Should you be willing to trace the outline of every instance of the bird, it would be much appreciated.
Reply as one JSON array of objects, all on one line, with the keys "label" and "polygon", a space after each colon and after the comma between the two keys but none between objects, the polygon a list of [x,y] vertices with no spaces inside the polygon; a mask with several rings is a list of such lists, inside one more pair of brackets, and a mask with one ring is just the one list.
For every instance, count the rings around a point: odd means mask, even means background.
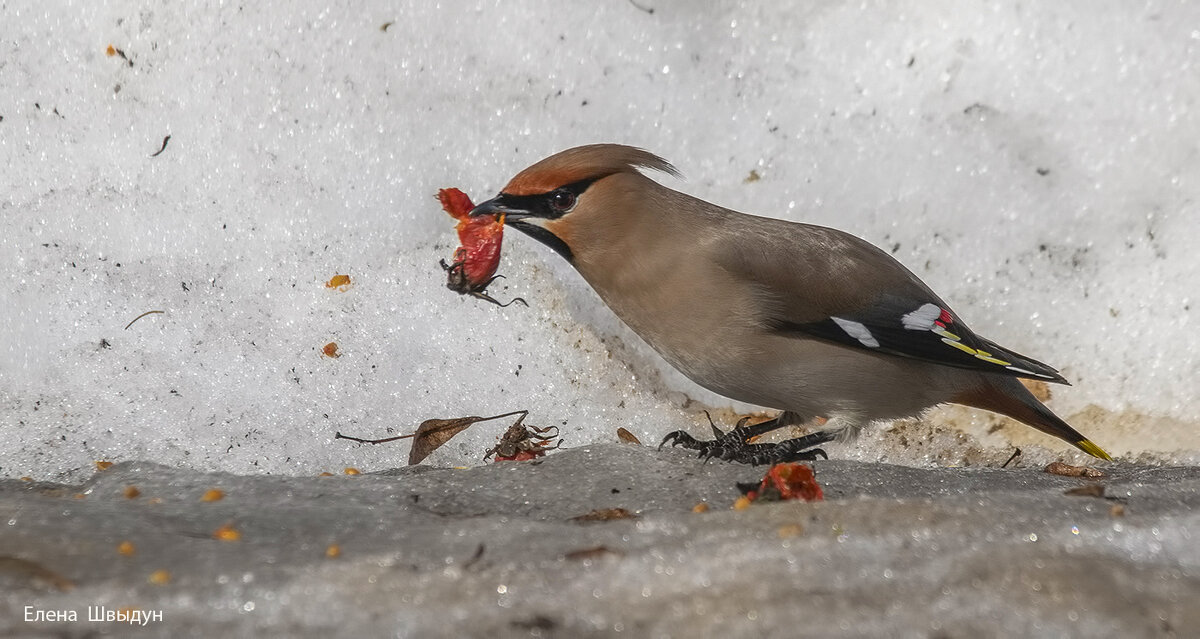
[{"label": "bird", "polygon": [[[1111,460],[1109,455],[1045,406],[1020,382],[1022,378],[1070,384],[1056,369],[978,336],[932,289],[887,252],[850,233],[827,227],[741,213],[666,187],[647,176],[645,170],[681,177],[676,168],[661,157],[637,147],[608,143],[577,146],[544,158],[516,174],[497,195],[470,210],[473,217],[489,215],[545,245],[566,259],[606,304],[627,325],[670,364],[699,385],[728,398],[780,411],[776,418],[747,427],[745,418],[727,433],[713,424],[713,440],[701,440],[682,430],[669,433],[661,442],[697,451],[700,456],[754,464],[828,458],[821,444],[850,440],[870,423],[916,416],[941,403],[961,404],[1005,415],[1065,441],[1096,458]],[[820,431],[775,443],[755,443],[759,435],[790,425],[804,424],[816,418],[826,419]]]}]

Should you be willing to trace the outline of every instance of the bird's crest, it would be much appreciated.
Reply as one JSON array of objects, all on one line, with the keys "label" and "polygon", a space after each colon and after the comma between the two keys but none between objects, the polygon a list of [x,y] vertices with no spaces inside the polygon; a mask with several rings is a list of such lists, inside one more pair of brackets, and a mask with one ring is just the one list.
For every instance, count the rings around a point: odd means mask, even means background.
[{"label": "bird's crest", "polygon": [[664,159],[645,150],[630,146],[614,144],[593,144],[568,149],[539,161],[517,174],[501,191],[506,194],[520,196],[546,193],[562,186],[585,180],[592,180],[623,172],[634,172],[641,168],[654,169],[676,177],[680,176],[678,170]]}]

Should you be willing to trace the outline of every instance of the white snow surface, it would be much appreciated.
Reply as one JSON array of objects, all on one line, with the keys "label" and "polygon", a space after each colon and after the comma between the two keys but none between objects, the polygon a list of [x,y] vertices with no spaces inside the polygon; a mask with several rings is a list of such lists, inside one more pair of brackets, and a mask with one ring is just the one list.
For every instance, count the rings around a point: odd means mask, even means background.
[{"label": "white snow surface", "polygon": [[[1060,368],[1075,386],[1056,388],[1050,406],[1115,455],[1194,462],[1200,449],[1200,344],[1194,319],[1200,304],[1200,63],[1200,4],[1189,2],[690,2],[685,0],[452,2],[0,2],[0,389],[0,475],[63,478],[92,472],[92,461],[140,459],[203,470],[297,474],[403,465],[408,445],[359,446],[333,440],[334,432],[375,438],[412,431],[424,419],[530,410],[529,424],[560,426],[567,446],[614,439],[620,425],[650,443],[678,427],[707,431],[701,408],[731,405],[681,377],[617,320],[563,259],[518,232],[507,236],[495,296],[526,298],[531,306],[500,308],[452,293],[438,264],[459,242],[433,197],[439,187],[460,187],[478,201],[493,195],[517,170],[578,143],[619,142],[646,148],[671,160],[687,177],[667,185],[737,210],[839,227],[885,247],[938,291],[977,332]],[[963,427],[979,445],[1002,451],[1011,442],[1064,450],[1057,442],[975,411],[932,412],[928,433]],[[937,453],[907,454],[885,425],[854,443],[830,449],[835,456],[938,464]],[[429,459],[441,465],[476,465],[505,425],[469,428]],[[354,281],[344,292],[324,286],[337,273]],[[332,340],[342,356],[321,355]]]}]

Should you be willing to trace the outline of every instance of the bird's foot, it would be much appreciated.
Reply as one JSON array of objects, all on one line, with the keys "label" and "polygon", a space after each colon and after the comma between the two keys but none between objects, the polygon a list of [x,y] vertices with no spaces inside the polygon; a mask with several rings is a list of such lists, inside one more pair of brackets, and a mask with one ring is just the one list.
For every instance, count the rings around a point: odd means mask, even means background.
[{"label": "bird's foot", "polygon": [[837,434],[827,431],[822,431],[777,443],[756,444],[748,441],[761,433],[759,428],[744,426],[744,419],[737,427],[728,433],[722,434],[714,425],[715,439],[707,441],[699,441],[683,430],[670,432],[659,445],[660,449],[669,442],[673,446],[679,446],[699,452],[699,457],[706,460],[713,458],[755,465],[814,460],[818,458],[828,459],[826,452],[817,446],[833,440]]}]

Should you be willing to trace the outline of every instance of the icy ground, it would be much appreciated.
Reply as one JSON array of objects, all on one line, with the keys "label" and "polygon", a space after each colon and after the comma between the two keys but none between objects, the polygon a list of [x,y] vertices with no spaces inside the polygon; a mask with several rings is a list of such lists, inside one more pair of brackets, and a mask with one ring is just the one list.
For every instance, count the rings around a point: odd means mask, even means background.
[{"label": "icy ground", "polygon": [[[25,548],[23,562],[0,558],[0,630],[3,636],[322,637],[1014,637],[1188,637],[1200,622],[1200,548],[1193,536],[1200,522],[1200,469],[1121,466],[1099,480],[1052,476],[1035,469],[926,469],[842,460],[815,462],[828,499],[819,503],[785,502],[730,511],[740,483],[762,471],[732,464],[700,464],[680,451],[662,455],[644,447],[606,444],[570,449],[539,462],[505,463],[468,469],[408,467],[380,476],[292,478],[197,473],[137,462],[114,466],[79,487],[0,480],[0,507],[18,510],[16,525],[0,526],[0,544]],[[85,620],[88,608],[163,614],[144,628]],[[580,522],[581,514],[622,507],[632,518]],[[38,611],[77,611],[77,622],[38,621]],[[201,501],[212,490],[224,491],[219,501]],[[87,522],[87,528],[63,525],[68,517]]]}]

